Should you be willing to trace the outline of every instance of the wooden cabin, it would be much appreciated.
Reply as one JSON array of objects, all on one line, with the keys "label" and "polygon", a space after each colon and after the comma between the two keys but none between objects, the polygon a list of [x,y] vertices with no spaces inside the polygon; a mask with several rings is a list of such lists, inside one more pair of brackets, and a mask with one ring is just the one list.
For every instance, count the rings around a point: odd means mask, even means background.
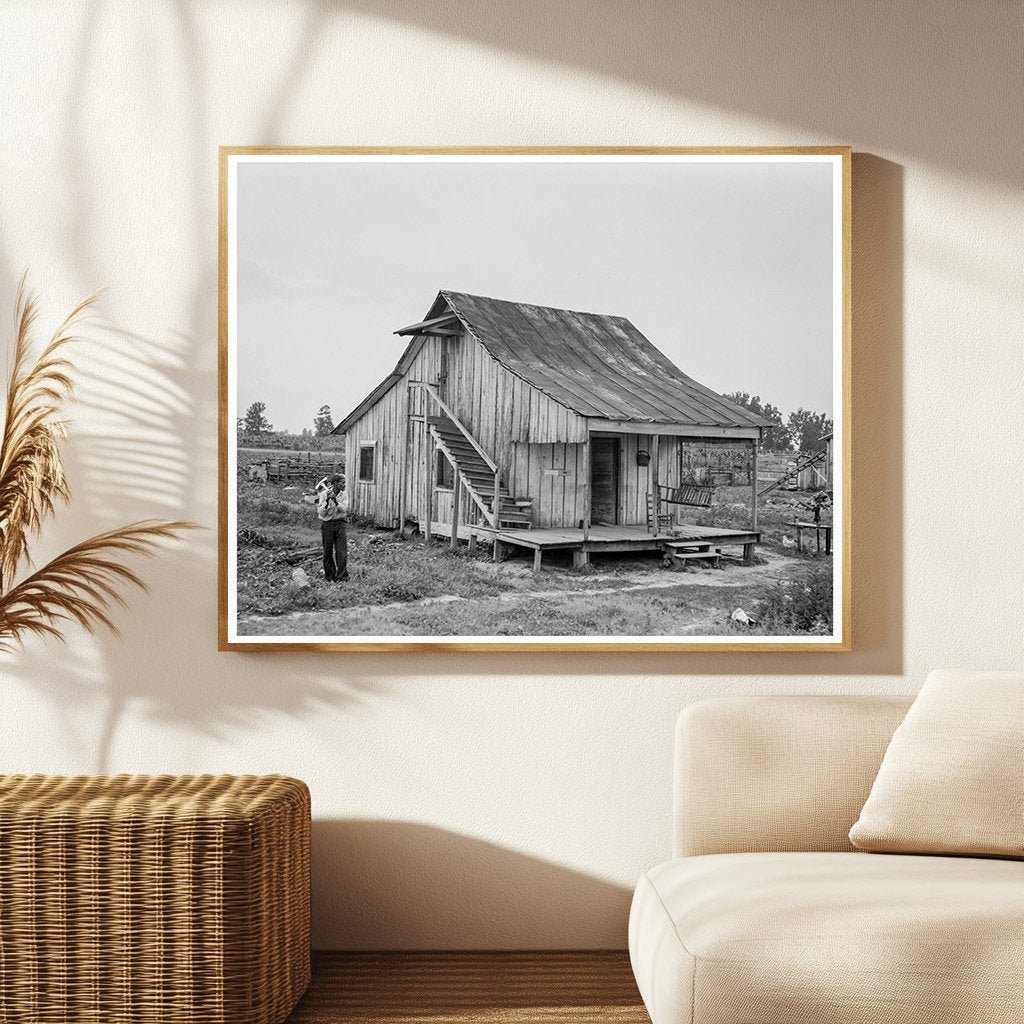
[{"label": "wooden cabin", "polygon": [[474,540],[490,531],[573,530],[584,533],[597,526],[650,527],[681,512],[666,501],[682,485],[681,441],[696,438],[728,439],[750,445],[755,461],[763,420],[684,374],[626,318],[441,291],[422,321],[394,332],[409,341],[393,372],[335,427],[347,436],[347,481],[352,511],[388,528],[414,521],[424,533]]}]

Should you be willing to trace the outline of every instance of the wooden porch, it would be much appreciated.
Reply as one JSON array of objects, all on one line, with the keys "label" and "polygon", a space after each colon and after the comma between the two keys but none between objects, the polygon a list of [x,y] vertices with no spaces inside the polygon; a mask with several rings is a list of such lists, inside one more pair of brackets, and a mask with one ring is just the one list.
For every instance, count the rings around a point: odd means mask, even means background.
[{"label": "wooden porch", "polygon": [[[534,568],[540,570],[544,551],[571,550],[575,566],[587,565],[590,554],[656,551],[687,551],[712,557],[726,547],[741,547],[744,561],[749,564],[753,561],[754,549],[760,538],[759,532],[683,524],[666,531],[652,533],[642,526],[593,526],[588,530],[564,528],[508,529],[495,530],[486,526],[474,526],[470,537],[468,528],[461,527],[458,534],[471,541],[478,539],[494,543],[497,556],[500,560],[502,545],[521,547],[534,552]],[[450,525],[436,523],[435,530],[450,537]]]}]

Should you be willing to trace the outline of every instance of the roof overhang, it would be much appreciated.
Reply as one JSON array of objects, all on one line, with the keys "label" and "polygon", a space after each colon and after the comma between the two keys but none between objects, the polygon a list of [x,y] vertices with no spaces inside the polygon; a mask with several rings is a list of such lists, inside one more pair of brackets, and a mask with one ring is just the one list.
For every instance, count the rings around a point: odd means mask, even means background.
[{"label": "roof overhang", "polygon": [[436,336],[457,336],[463,333],[461,322],[454,313],[432,318],[394,331],[394,335],[403,336],[418,335],[425,336],[429,335]]},{"label": "roof overhang", "polygon": [[650,435],[654,434],[698,438],[721,438],[759,440],[761,435],[761,428],[754,426],[736,426],[696,425],[662,422],[606,419],[592,417],[587,419],[588,432],[606,432]]}]

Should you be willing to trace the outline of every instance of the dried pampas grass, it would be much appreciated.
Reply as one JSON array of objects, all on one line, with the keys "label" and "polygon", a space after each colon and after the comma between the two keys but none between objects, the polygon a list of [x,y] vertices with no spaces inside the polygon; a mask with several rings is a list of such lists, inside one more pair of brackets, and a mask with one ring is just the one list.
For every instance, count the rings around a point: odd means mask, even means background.
[{"label": "dried pampas grass", "polygon": [[175,537],[195,524],[179,521],[143,521],[102,533],[74,546],[14,584],[19,568],[31,562],[28,544],[59,505],[71,501],[60,449],[66,435],[65,409],[73,396],[73,366],[65,350],[77,339],[74,331],[98,296],[92,295],[75,308],[36,355],[32,335],[39,308],[23,282],[18,295],[16,325],[0,453],[0,649],[10,649],[30,634],[63,639],[62,626],[73,620],[91,631],[101,624],[117,633],[109,614],[114,604],[125,604],[118,588],[125,583],[146,589],[140,577],[121,560],[126,556],[154,554],[160,541]]}]

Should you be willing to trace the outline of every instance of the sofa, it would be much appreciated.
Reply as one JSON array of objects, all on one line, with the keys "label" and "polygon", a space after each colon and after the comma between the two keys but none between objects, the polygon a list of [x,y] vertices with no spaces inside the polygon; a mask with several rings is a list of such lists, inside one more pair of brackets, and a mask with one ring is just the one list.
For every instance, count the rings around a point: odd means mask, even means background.
[{"label": "sofa", "polygon": [[[645,873],[635,891],[629,923],[629,951],[638,986],[653,1024],[1011,1024],[1024,1021],[1024,861],[1017,859],[858,852],[848,836],[868,796],[893,733],[903,720],[911,700],[878,697],[776,696],[713,700],[684,710],[677,724],[673,859]],[[1005,772],[1020,776],[1020,761],[1005,764]]]}]

